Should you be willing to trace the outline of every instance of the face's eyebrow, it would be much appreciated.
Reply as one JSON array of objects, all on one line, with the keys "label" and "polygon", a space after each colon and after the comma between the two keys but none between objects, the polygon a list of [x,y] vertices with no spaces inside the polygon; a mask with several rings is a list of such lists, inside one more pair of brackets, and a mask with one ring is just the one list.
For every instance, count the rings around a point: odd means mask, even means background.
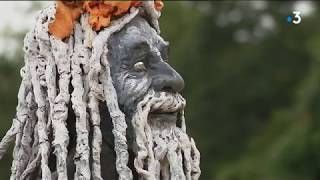
[{"label": "face's eyebrow", "polygon": [[127,47],[129,49],[129,53],[127,53],[127,57],[130,57],[127,59],[130,59],[132,61],[137,61],[145,57],[148,52],[150,52],[150,46],[147,41],[145,41],[141,40],[143,41],[133,42]]},{"label": "face's eyebrow", "polygon": [[148,42],[146,41],[142,41],[144,40],[136,42],[135,42],[131,44],[129,48],[135,50],[135,51],[140,50],[145,48],[150,49],[150,46]]}]

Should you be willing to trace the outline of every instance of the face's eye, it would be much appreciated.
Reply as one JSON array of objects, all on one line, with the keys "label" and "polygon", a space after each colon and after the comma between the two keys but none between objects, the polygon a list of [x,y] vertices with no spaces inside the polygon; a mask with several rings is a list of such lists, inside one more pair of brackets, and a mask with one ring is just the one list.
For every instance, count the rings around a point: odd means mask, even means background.
[{"label": "face's eye", "polygon": [[140,62],[135,63],[134,66],[134,70],[138,72],[146,71],[146,68],[143,62],[140,61]]}]

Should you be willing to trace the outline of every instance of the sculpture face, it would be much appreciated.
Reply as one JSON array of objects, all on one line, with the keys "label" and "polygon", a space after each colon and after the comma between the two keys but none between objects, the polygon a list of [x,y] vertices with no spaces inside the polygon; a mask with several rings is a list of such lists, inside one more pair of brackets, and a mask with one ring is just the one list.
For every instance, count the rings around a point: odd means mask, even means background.
[{"label": "sculpture face", "polygon": [[163,40],[148,23],[146,20],[140,17],[136,17],[133,21],[117,34],[113,35],[109,42],[109,55],[108,59],[111,67],[111,74],[118,96],[118,100],[124,111],[128,115],[135,110],[137,104],[147,93],[151,88],[157,92],[164,92],[179,93],[184,87],[184,82],[182,78],[168,63],[168,43]]},{"label": "sculpture face", "polygon": [[[129,164],[135,175],[135,179],[139,179],[143,173],[143,177],[153,176],[157,179],[175,174],[180,179],[184,179],[184,177],[191,177],[191,167],[198,167],[192,164],[193,156],[189,153],[193,152],[191,143],[183,127],[184,122],[181,119],[185,101],[178,93],[184,88],[184,81],[180,75],[168,64],[168,43],[163,40],[148,23],[146,20],[140,17],[136,17],[123,29],[119,33],[112,35],[108,43],[108,56],[113,84],[117,92],[118,100],[121,109],[125,114],[128,127],[127,134],[128,146],[131,158]],[[114,161],[116,157],[110,157],[110,151],[105,145],[102,152],[101,161],[103,169],[102,174],[103,177],[109,177],[112,172],[110,165],[110,161]],[[105,119],[102,123],[102,130],[104,142],[111,142],[106,144],[110,144],[114,141],[110,138],[112,135],[109,128],[109,133],[105,131],[110,127],[112,123],[106,124]],[[199,173],[198,169],[194,169],[195,178],[196,180]],[[169,167],[178,171],[176,172],[169,171]],[[142,156],[140,154],[147,154],[150,158]],[[190,167],[184,172],[183,167]],[[153,146],[146,147],[146,143]],[[183,162],[191,163],[183,165]]]}]

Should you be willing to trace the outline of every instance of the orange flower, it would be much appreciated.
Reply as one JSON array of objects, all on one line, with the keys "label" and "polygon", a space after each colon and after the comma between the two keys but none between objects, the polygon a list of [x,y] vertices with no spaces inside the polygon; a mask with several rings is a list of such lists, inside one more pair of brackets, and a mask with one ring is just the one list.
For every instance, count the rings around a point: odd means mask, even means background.
[{"label": "orange flower", "polygon": [[55,21],[49,24],[48,28],[50,33],[57,38],[64,39],[62,38],[68,37],[71,33],[73,29],[74,25],[74,21],[81,15],[82,9],[82,5],[80,4],[71,4],[65,3],[62,1],[58,1],[57,4],[56,12],[55,17]]},{"label": "orange flower", "polygon": [[124,13],[128,12],[129,8],[132,6],[132,2],[130,1],[104,1],[105,4],[113,4],[111,5],[115,8],[114,15],[118,16],[119,15],[126,14]]},{"label": "orange flower", "polygon": [[138,7],[142,5],[142,2],[140,1],[135,0],[131,1],[132,8],[133,7]]},{"label": "orange flower", "polygon": [[117,16],[122,15],[128,12],[130,7],[134,5],[140,5],[137,3],[131,3],[134,1],[99,1],[101,2],[95,1],[86,1],[84,4],[85,11],[89,13],[90,14],[89,23],[95,31],[98,31],[105,27],[109,26],[111,19],[112,15]]},{"label": "orange flower", "polygon": [[[113,16],[119,16],[125,14],[129,11],[130,7],[138,7],[142,5],[141,1],[134,0],[132,1],[86,1],[82,2],[72,1],[58,1],[56,10],[55,21],[49,24],[49,32],[56,37],[62,39],[68,37],[71,33],[74,27],[74,23],[81,14],[83,10],[90,15],[89,18],[89,24],[92,26],[93,30],[98,31],[110,25],[111,20]],[[161,11],[163,7],[163,3],[162,0],[155,0],[155,10]]]},{"label": "orange flower", "polygon": [[164,6],[164,2],[163,4],[162,0],[155,0],[155,8],[157,11],[161,11]]}]

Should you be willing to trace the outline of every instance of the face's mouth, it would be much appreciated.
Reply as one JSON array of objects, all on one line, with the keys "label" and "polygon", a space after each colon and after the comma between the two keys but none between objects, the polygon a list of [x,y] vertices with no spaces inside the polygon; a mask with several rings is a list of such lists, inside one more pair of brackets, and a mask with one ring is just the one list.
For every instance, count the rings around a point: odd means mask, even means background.
[{"label": "face's mouth", "polygon": [[176,123],[176,122],[178,118],[178,114],[177,110],[176,112],[170,112],[156,111],[152,111],[154,112],[150,112],[148,116],[148,119],[153,122],[161,122]]},{"label": "face's mouth", "polygon": [[[159,122],[164,123],[170,125],[175,125],[180,118],[179,118],[181,114],[181,110],[183,110],[185,105],[185,102],[182,96],[178,94],[172,94],[165,92],[157,93],[156,91],[155,94],[151,94],[152,98],[150,100],[150,97],[145,99],[145,101],[151,103],[147,106],[149,106],[149,110],[148,119],[149,123],[155,123]],[[142,109],[144,108],[142,105]]]}]

